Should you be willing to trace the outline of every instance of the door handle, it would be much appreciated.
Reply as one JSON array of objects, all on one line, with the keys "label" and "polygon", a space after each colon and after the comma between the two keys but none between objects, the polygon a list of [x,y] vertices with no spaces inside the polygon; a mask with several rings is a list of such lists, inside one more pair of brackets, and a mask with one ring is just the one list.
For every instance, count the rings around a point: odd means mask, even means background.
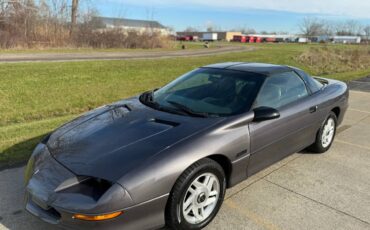
[{"label": "door handle", "polygon": [[316,112],[318,108],[318,106],[314,106],[309,108],[309,112],[312,113]]}]

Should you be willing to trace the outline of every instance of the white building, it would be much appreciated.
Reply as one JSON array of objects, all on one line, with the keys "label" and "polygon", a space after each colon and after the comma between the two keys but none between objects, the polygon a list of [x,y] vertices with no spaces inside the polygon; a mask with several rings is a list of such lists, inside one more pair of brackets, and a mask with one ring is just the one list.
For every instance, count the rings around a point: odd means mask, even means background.
[{"label": "white building", "polygon": [[132,19],[120,18],[98,17],[94,17],[93,20],[98,30],[103,31],[101,30],[120,29],[129,31],[130,30],[134,30],[142,33],[145,32],[153,32],[160,33],[163,35],[167,35],[171,34],[169,29],[158,22],[157,21],[141,20]]},{"label": "white building", "polygon": [[334,36],[332,39],[333,43],[337,43],[350,44],[356,43],[357,44],[361,43],[361,37],[359,36]]}]

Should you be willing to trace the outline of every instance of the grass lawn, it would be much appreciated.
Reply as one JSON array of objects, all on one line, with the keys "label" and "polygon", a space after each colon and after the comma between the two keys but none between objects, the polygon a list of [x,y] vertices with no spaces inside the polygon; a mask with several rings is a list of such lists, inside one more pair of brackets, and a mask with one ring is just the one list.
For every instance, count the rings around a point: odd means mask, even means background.
[{"label": "grass lawn", "polygon": [[[182,74],[197,67],[211,63],[231,61],[264,62],[298,66],[312,74],[318,74],[296,61],[296,57],[313,45],[283,44],[256,44],[257,50],[250,52],[234,53],[202,57],[188,57],[163,59],[108,61],[64,62],[0,64],[0,168],[24,162],[31,153],[32,149],[41,137],[63,123],[83,112],[104,104],[116,101],[163,85]],[[328,74],[326,77],[344,80],[350,80],[370,75],[370,69],[358,71]]]}]

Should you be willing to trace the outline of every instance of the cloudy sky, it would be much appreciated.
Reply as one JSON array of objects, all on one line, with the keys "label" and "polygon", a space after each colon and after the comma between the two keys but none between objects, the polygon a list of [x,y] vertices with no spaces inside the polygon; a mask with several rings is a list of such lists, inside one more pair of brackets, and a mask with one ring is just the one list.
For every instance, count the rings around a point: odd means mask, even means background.
[{"label": "cloudy sky", "polygon": [[185,0],[153,0],[149,1],[145,0],[92,0],[92,4],[98,9],[101,15],[105,16],[122,17],[140,19],[154,19],[160,21],[163,25],[171,26],[178,30],[191,26],[199,29],[203,29],[209,25],[213,25],[223,29],[228,29],[244,27],[254,28],[257,30],[297,32],[299,21],[306,16],[311,16],[334,21],[343,21],[352,19],[357,20],[363,24],[370,24],[370,0],[259,0]]}]

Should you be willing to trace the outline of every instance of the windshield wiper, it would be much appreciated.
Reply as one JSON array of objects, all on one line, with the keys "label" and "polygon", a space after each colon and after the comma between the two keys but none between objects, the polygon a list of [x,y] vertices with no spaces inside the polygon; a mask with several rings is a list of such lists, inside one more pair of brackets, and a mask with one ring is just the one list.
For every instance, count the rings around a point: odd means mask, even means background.
[{"label": "windshield wiper", "polygon": [[189,115],[199,117],[209,117],[209,114],[207,113],[196,112],[191,109],[188,107],[184,105],[174,101],[165,101],[168,103],[179,109]]}]

